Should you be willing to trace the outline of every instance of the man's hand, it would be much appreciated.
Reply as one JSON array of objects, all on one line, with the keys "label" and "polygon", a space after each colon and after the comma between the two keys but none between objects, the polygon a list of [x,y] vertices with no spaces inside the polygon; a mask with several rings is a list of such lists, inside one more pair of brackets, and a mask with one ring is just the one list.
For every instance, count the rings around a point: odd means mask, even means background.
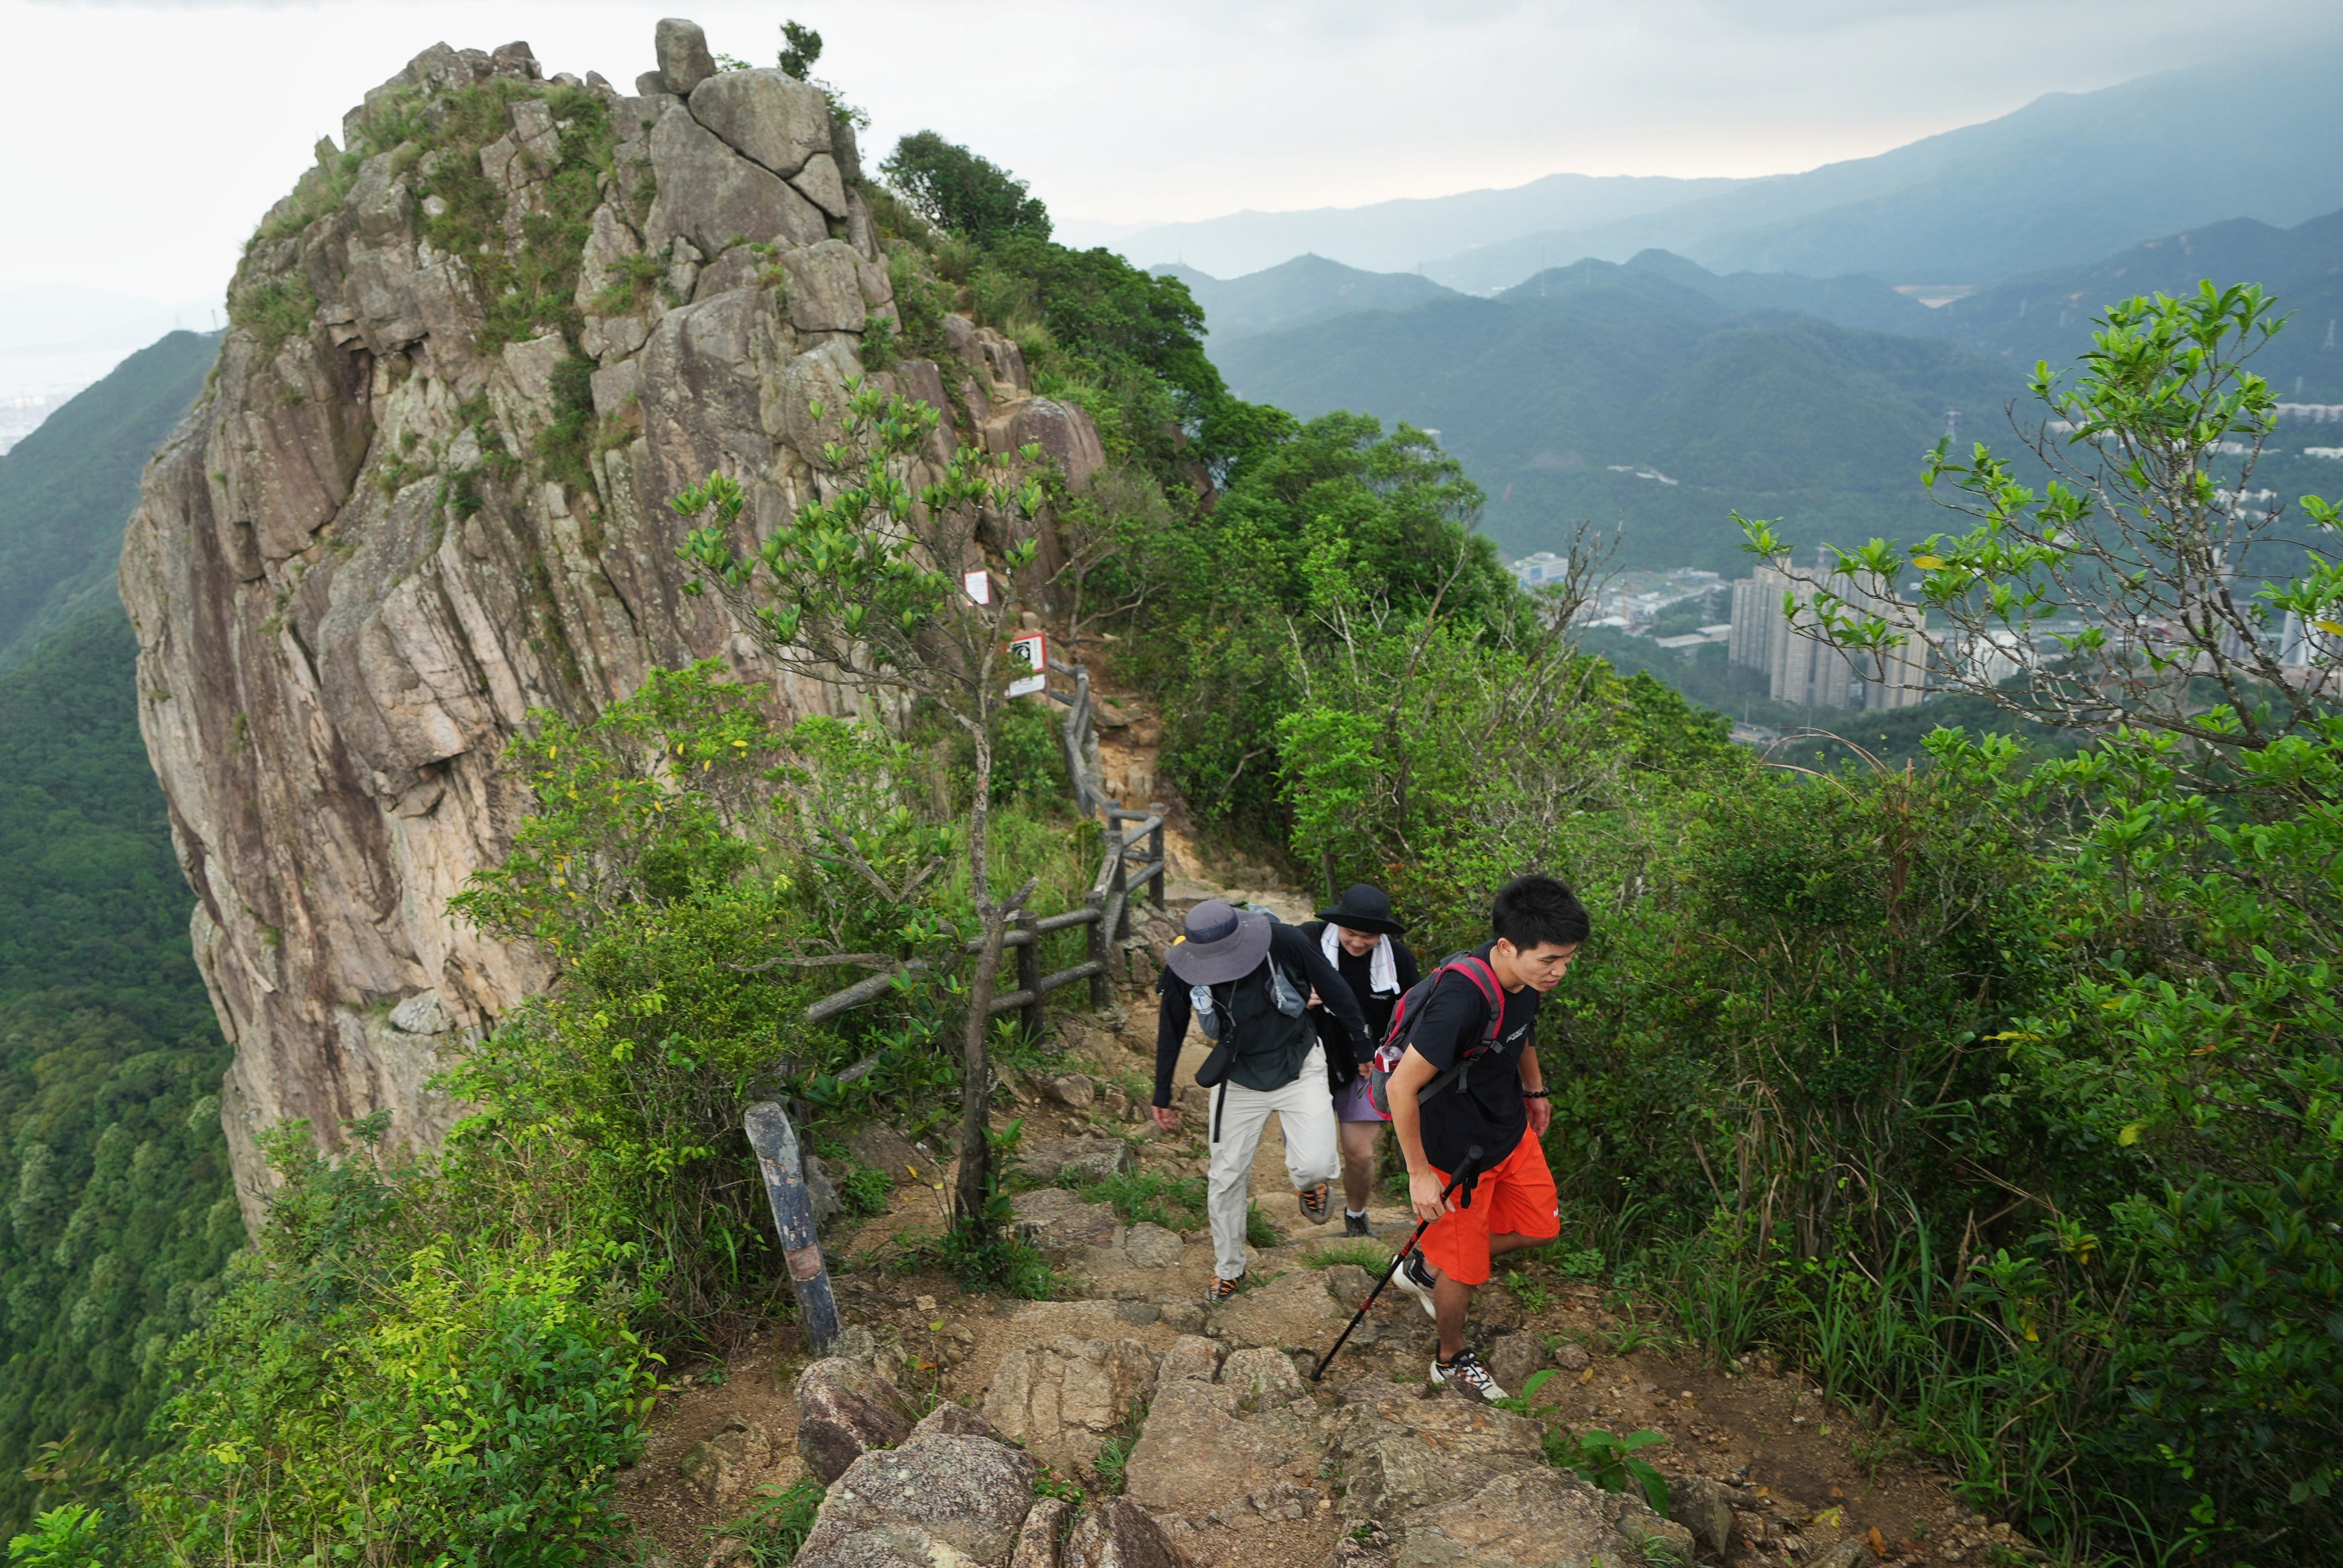
[{"label": "man's hand", "polygon": [[1551,1100],[1540,1097],[1525,1101],[1529,1131],[1533,1136],[1542,1139],[1550,1126],[1552,1119]]},{"label": "man's hand", "polygon": [[1161,1131],[1168,1133],[1175,1131],[1178,1125],[1179,1114],[1175,1109],[1166,1106],[1156,1106],[1151,1108],[1155,1125]]},{"label": "man's hand", "polygon": [[1419,1221],[1429,1223],[1437,1221],[1445,1210],[1443,1195],[1443,1181],[1436,1172],[1427,1170],[1409,1176],[1409,1191],[1413,1211]]}]

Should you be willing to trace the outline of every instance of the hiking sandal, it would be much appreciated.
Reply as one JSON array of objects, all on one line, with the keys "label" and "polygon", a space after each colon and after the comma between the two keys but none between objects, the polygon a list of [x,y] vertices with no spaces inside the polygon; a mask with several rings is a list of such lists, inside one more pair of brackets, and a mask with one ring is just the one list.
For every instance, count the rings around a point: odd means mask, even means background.
[{"label": "hiking sandal", "polygon": [[1297,1191],[1297,1196],[1302,1214],[1313,1224],[1323,1225],[1332,1216],[1332,1187],[1329,1181],[1322,1180],[1310,1186]]},{"label": "hiking sandal", "polygon": [[1506,1398],[1504,1392],[1483,1365],[1473,1350],[1467,1348],[1461,1351],[1453,1362],[1443,1362],[1435,1358],[1430,1368],[1430,1381],[1435,1386],[1454,1383],[1490,1403]]},{"label": "hiking sandal", "polygon": [[1207,1305],[1218,1305],[1231,1300],[1238,1292],[1242,1277],[1224,1278],[1214,1272],[1203,1295]]}]

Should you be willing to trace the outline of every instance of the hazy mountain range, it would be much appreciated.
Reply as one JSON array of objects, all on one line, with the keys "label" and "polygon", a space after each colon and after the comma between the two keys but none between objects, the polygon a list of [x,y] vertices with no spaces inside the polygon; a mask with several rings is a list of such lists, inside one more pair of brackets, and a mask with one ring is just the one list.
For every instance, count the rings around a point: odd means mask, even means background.
[{"label": "hazy mountain range", "polygon": [[[2091,317],[2132,293],[2191,291],[2200,278],[2264,284],[2296,319],[2253,360],[2286,399],[2343,404],[2343,212],[2284,229],[2246,219],[2163,237],[2079,266],[2042,269],[1940,308],[1926,308],[1875,278],[1746,272],[1719,276],[1682,256],[1649,250],[1621,265],[1589,257],[1545,271],[1493,298],[1461,295],[1410,275],[1369,275],[1313,256],[1230,281],[1183,273],[1207,309],[1210,352],[1240,394],[1308,416],[1344,407],[1435,429],[1490,496],[1484,525],[1510,552],[1558,547],[1581,518],[1620,528],[1619,565],[1741,568],[1730,511],[1780,518],[1794,542],[1926,533],[1953,524],[1916,482],[1924,452],[1948,430],[2016,449],[2009,418],[2032,417],[2025,377],[2038,359],[2064,367],[2090,347]],[[2312,453],[2343,449],[2343,423],[2283,422],[2255,482],[2286,497],[2343,492],[2343,462]]]},{"label": "hazy mountain range", "polygon": [[2242,217],[2286,227],[2343,206],[2343,119],[2332,112],[2332,83],[2343,69],[2343,47],[2329,44],[2149,76],[2089,94],[2050,94],[2011,114],[1888,151],[1793,175],[1749,180],[1606,179],[1556,175],[1517,188],[1294,213],[1253,213],[1142,229],[1113,246],[1141,265],[1176,263],[1221,277],[1258,271],[1307,252],[1371,271],[1413,271],[1457,290],[1489,294],[1582,256],[1621,262],[1648,248],[1669,249],[1718,273],[1781,271],[1819,277],[1869,273],[1890,284],[1988,284],[2048,267],[2080,266],[2157,236]]}]

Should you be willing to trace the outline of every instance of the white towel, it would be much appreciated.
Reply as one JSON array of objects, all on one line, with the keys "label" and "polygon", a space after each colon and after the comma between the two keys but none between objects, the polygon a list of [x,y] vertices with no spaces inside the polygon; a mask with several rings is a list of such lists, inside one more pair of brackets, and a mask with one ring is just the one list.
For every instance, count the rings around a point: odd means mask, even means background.
[{"label": "white towel", "polygon": [[[1375,995],[1396,995],[1400,990],[1393,945],[1387,936],[1379,935],[1370,956],[1370,992]],[[1341,930],[1333,921],[1327,921],[1322,933],[1322,951],[1328,963],[1339,970],[1341,952],[1339,933]]]}]

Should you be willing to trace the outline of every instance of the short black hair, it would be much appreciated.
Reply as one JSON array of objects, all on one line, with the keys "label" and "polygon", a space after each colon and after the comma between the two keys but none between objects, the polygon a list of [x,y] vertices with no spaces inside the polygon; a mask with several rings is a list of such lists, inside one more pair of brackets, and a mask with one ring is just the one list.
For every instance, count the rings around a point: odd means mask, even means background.
[{"label": "short black hair", "polygon": [[1495,895],[1491,920],[1495,936],[1525,951],[1543,943],[1574,947],[1585,941],[1591,934],[1591,919],[1572,889],[1558,879],[1543,874],[1528,874],[1509,882]]}]

